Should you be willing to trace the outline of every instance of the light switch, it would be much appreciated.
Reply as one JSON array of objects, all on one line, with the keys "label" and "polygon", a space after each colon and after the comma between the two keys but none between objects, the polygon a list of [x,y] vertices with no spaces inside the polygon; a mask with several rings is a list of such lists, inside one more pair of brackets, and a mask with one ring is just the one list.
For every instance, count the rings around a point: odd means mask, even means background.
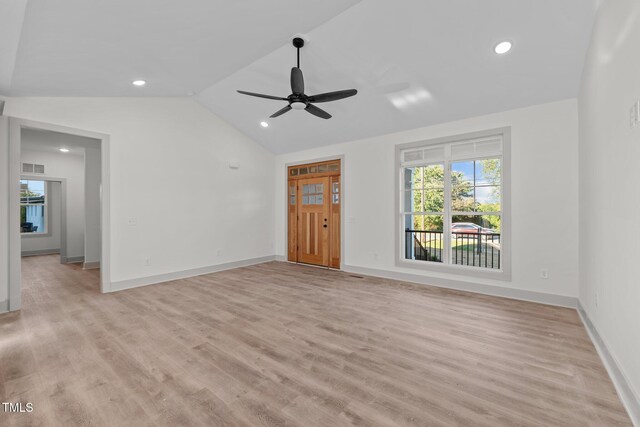
[{"label": "light switch", "polygon": [[630,127],[633,128],[639,125],[640,125],[640,100],[639,100],[631,107],[630,112]]}]

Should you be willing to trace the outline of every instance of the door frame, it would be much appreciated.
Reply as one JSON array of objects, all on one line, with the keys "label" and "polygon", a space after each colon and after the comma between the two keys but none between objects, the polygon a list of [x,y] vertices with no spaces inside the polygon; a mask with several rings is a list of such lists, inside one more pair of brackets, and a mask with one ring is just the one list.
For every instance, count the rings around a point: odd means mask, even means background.
[{"label": "door frame", "polygon": [[[67,217],[66,213],[67,207],[66,208],[67,194],[67,179],[65,178],[53,177],[45,175],[40,176],[28,174],[21,174],[21,179],[32,180],[37,180],[49,182],[56,182],[60,183],[60,227],[60,251],[59,255],[61,264],[67,263]],[[50,205],[49,208],[48,206],[50,216],[51,214]],[[24,236],[21,234],[21,241]],[[22,242],[21,244],[21,250],[22,248]]]},{"label": "door frame", "polygon": [[101,244],[100,277],[100,293],[106,293],[111,291],[110,274],[110,166],[110,135],[74,128],[8,116],[9,131],[8,176],[9,180],[8,197],[8,253],[9,257],[8,270],[9,285],[8,290],[9,311],[19,310],[21,306],[21,236],[19,230],[19,201],[20,189],[19,182],[21,174],[21,129],[32,129],[55,132],[90,138],[98,140],[100,145],[101,165],[101,205],[100,210]]},{"label": "door frame", "polygon": [[345,197],[346,193],[345,176],[345,154],[315,158],[302,161],[297,161],[285,163],[283,173],[285,178],[284,183],[284,193],[285,197],[284,204],[284,243],[285,253],[284,258],[285,262],[290,262],[287,257],[287,252],[289,233],[288,219],[289,205],[289,171],[289,167],[296,166],[302,166],[306,164],[322,162],[336,160],[340,160],[340,225],[341,229],[340,236],[340,270],[344,269],[346,255],[345,246],[345,237],[347,229],[345,219]]}]

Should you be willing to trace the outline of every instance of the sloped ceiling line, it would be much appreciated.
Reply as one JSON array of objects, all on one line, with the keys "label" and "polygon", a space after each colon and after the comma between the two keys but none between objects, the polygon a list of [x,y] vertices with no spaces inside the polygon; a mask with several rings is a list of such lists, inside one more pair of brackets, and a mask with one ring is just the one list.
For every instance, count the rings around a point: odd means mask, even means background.
[{"label": "sloped ceiling line", "polygon": [[13,76],[15,69],[16,60],[26,13],[27,0],[8,0],[0,2],[0,33],[0,72],[0,95],[7,95],[10,90]]}]

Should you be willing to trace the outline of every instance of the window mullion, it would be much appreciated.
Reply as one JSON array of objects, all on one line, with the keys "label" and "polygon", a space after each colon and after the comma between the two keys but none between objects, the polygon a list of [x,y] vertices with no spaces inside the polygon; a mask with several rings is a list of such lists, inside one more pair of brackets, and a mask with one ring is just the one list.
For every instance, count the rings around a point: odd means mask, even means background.
[{"label": "window mullion", "polygon": [[450,215],[451,207],[451,169],[450,154],[451,152],[449,144],[445,148],[444,175],[444,204],[443,233],[444,255],[442,260],[444,264],[451,264],[451,213]]}]

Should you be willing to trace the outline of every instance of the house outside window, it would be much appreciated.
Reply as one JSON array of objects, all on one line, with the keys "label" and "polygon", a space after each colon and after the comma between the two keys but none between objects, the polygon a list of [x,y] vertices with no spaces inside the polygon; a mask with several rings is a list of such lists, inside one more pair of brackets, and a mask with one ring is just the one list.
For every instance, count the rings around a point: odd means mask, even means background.
[{"label": "house outside window", "polygon": [[509,212],[510,130],[505,128],[489,131],[400,145],[396,148],[396,160],[398,183],[397,266],[510,280],[510,223]]}]

